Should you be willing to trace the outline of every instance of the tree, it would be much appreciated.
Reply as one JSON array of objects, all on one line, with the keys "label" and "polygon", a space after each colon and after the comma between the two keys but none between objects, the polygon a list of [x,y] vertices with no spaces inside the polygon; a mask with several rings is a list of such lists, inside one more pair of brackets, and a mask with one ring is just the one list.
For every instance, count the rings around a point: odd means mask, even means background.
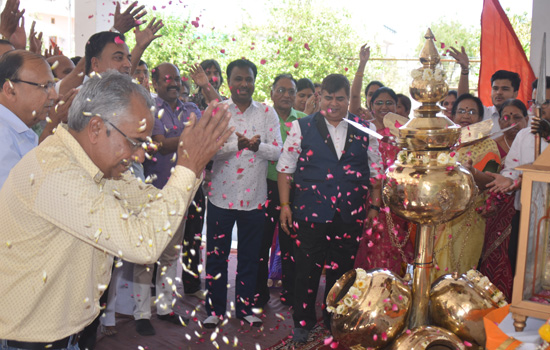
[{"label": "tree", "polygon": [[531,26],[532,22],[531,18],[529,18],[527,13],[525,12],[521,14],[510,14],[510,8],[506,8],[505,11],[518,38],[528,58],[530,57],[531,30]]},{"label": "tree", "polygon": [[[340,12],[308,2],[285,1],[280,3],[270,9],[270,19],[267,23],[257,26],[241,25],[235,33],[222,33],[213,29],[205,29],[200,24],[200,17],[192,18],[188,17],[186,21],[171,16],[165,17],[158,13],[152,15],[163,18],[166,27],[162,30],[163,37],[154,41],[145,53],[143,58],[152,68],[165,61],[177,64],[184,75],[188,70],[187,65],[207,59],[216,59],[224,70],[230,61],[244,57],[255,63],[259,69],[254,98],[259,101],[269,101],[271,84],[276,75],[283,73],[291,73],[296,78],[308,77],[314,82],[320,82],[327,75],[333,73],[346,74],[351,81],[355,73],[361,40],[350,24],[350,14],[344,10]],[[373,56],[380,52],[379,46],[371,45]],[[379,66],[379,72],[388,71],[387,65]],[[128,34],[129,47],[133,45],[133,36]],[[226,85],[221,91],[228,97],[229,93]],[[373,70],[368,70],[366,79],[370,79],[369,73]]]}]

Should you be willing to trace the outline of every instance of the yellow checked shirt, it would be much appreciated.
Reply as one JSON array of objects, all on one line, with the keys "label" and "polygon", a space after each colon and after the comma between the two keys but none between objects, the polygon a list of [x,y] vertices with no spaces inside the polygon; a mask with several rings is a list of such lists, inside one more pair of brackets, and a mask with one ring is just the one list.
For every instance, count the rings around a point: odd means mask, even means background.
[{"label": "yellow checked shirt", "polygon": [[58,340],[80,331],[94,320],[99,313],[99,298],[109,282],[114,254],[133,263],[150,264],[156,261],[169,242],[172,234],[178,227],[201,181],[187,168],[177,166],[166,186],[161,190],[141,183],[127,171],[120,180],[104,179],[103,175],[68,131],[60,126],[56,133],[26,155],[12,170],[0,193],[0,339],[36,342],[48,342]]}]

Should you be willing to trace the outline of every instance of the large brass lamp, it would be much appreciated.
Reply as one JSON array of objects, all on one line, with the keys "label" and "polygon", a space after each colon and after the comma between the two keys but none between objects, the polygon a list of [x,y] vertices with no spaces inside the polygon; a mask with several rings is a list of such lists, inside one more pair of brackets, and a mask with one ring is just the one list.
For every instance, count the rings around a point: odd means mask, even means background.
[{"label": "large brass lamp", "polygon": [[444,97],[448,90],[444,74],[439,66],[440,58],[433,41],[434,37],[429,28],[425,36],[426,41],[419,58],[423,67],[413,71],[413,81],[410,88],[411,97],[423,103],[415,112],[415,117],[399,129],[399,138],[403,148],[393,166],[386,171],[387,180],[383,193],[384,202],[399,216],[420,225],[420,232],[416,238],[416,247],[414,267],[412,309],[409,314],[409,329],[428,324],[428,311],[430,287],[430,272],[433,267],[434,228],[437,224],[448,221],[458,216],[468,209],[477,191],[472,175],[456,161],[451,148],[460,139],[461,128],[443,115],[436,115],[440,110],[436,103]]}]

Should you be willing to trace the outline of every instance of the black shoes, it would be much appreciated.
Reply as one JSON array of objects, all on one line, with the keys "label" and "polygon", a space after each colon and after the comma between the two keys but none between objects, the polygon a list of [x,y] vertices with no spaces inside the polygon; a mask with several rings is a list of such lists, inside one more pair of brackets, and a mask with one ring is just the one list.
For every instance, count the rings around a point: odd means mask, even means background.
[{"label": "black shoes", "polygon": [[152,336],[156,334],[155,330],[151,323],[149,319],[140,319],[135,321],[137,333],[143,336]]},{"label": "black shoes", "polygon": [[185,326],[189,323],[189,319],[185,317],[178,315],[173,312],[170,313],[165,315],[157,315],[157,317],[161,320],[169,322],[177,325],[181,325]]}]

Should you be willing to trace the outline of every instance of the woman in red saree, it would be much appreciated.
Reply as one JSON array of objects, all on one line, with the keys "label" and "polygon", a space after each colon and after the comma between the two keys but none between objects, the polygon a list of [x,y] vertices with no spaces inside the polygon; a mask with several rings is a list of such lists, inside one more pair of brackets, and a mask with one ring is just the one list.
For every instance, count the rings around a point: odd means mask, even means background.
[{"label": "woman in red saree", "polygon": [[[511,301],[513,281],[513,276],[511,264],[508,256],[508,252],[511,229],[511,220],[515,213],[514,204],[514,194],[510,195],[503,193],[492,192],[485,205],[482,209],[485,213],[486,219],[486,228],[484,244],[479,269],[481,273],[488,277],[491,282],[503,292],[509,302]],[[502,159],[501,164],[504,164],[504,160],[517,133],[528,125],[528,116],[526,106],[519,99],[510,99],[503,103],[499,112],[500,116],[499,122],[501,130],[515,124],[515,127],[507,131],[501,136],[495,139]]]},{"label": "woman in red saree", "polygon": [[[366,228],[359,246],[355,261],[355,267],[367,270],[375,268],[386,268],[403,277],[407,264],[413,260],[413,246],[409,239],[409,231],[411,224],[407,221],[391,213],[388,207],[382,209],[370,228]],[[383,121],[385,115],[390,112],[395,113],[398,100],[397,96],[391,88],[382,87],[374,92],[370,105],[370,112],[374,118],[371,122],[375,126],[378,133],[384,136],[391,136],[389,129],[384,126]],[[400,148],[379,140],[379,149],[383,164],[376,165],[383,169],[382,173],[394,163]]]}]

